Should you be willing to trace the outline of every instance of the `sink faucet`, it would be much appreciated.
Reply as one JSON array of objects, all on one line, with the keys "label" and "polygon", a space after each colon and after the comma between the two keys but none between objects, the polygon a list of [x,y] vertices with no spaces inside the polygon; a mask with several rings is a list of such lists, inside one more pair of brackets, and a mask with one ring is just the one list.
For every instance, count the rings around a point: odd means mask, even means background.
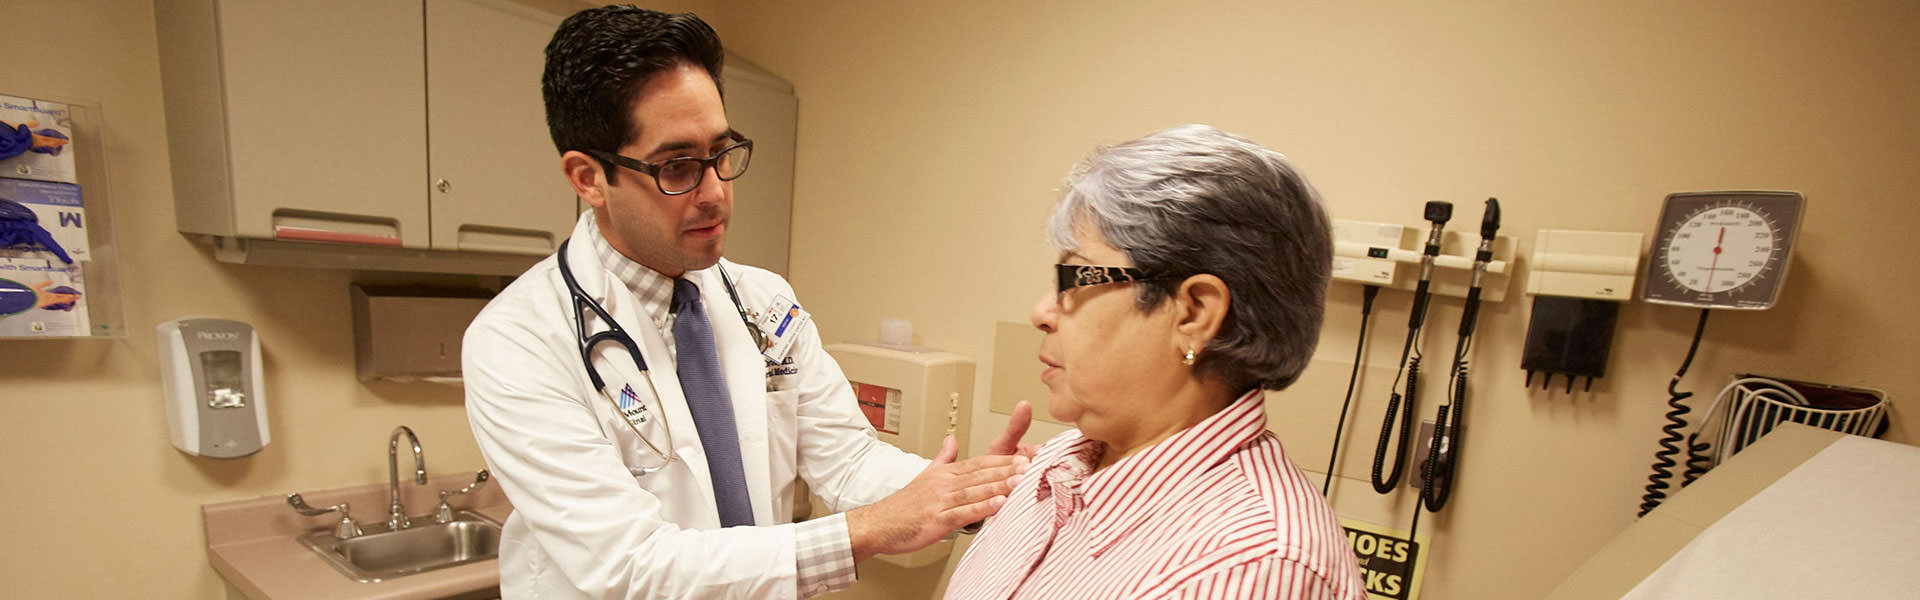
[{"label": "sink faucet", "polygon": [[400,438],[403,433],[410,441],[415,473],[414,478],[417,485],[425,485],[427,480],[422,449],[417,437],[411,429],[403,425],[395,428],[390,436],[389,445],[390,507],[387,523],[389,530],[395,531],[409,527],[410,523],[400,498],[400,486],[398,476],[398,455]]}]

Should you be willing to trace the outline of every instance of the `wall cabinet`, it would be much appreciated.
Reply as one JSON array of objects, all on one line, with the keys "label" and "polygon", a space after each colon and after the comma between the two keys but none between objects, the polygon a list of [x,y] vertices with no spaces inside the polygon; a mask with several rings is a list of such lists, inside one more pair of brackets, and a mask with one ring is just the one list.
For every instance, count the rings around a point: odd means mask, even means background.
[{"label": "wall cabinet", "polygon": [[[308,2],[253,0],[155,0],[179,230],[210,237],[224,250],[270,241],[276,253],[296,255],[321,245],[337,256],[313,260],[320,266],[382,268],[366,256],[412,259],[418,270],[516,273],[535,257],[551,253],[568,234],[580,207],[561,175],[546,129],[539,85],[544,47],[562,16],[506,0],[336,0]],[[490,266],[435,269],[433,259],[470,260],[483,255],[500,255]]]}]

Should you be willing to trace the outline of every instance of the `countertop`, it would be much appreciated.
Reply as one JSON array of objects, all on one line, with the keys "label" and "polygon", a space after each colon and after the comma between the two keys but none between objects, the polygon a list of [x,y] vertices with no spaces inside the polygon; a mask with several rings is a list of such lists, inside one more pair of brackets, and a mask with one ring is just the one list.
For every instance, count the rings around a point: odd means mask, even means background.
[{"label": "countertop", "polygon": [[[232,588],[254,600],[330,599],[403,600],[444,598],[498,587],[498,560],[489,560],[405,576],[387,581],[364,583],[348,578],[299,541],[299,536],[315,529],[330,528],[339,520],[337,512],[306,518],[287,505],[284,494],[202,506],[210,563]],[[363,524],[384,522],[389,500],[388,485],[380,483],[327,490],[298,490],[310,507],[321,508],[349,502],[354,519]],[[438,503],[437,491],[458,489],[474,481],[474,472],[433,474],[425,486],[402,479],[402,500],[409,514],[429,521]],[[495,482],[489,481],[473,492],[450,500],[455,509],[468,509],[504,524],[513,509]]]}]

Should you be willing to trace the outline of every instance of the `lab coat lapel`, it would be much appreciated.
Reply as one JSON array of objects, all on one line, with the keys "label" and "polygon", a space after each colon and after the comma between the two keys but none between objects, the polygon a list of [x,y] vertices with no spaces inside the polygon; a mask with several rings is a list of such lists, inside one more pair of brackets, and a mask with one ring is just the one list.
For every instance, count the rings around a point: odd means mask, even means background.
[{"label": "lab coat lapel", "polygon": [[765,360],[753,342],[716,267],[710,267],[697,273],[703,303],[710,323],[734,409],[735,423],[741,450],[744,472],[748,485],[756,522],[763,524],[779,522],[773,519],[767,410],[765,392]]},{"label": "lab coat lapel", "polygon": [[[648,489],[658,495],[698,495],[701,506],[716,506],[710,473],[696,426],[692,420],[677,375],[677,367],[667,350],[663,335],[643,311],[636,296],[601,266],[581,232],[575,231],[582,244],[569,244],[570,263],[581,286],[614,317],[635,341],[648,363],[648,378],[659,395],[658,403],[670,428],[675,452],[682,460],[663,471],[643,478],[661,479],[669,471],[686,469],[673,478],[696,483],[683,489],[665,489],[642,480]],[[596,365],[606,377],[607,384],[616,391],[623,382],[633,382],[636,394],[649,393],[640,383],[640,373],[630,359],[611,357],[625,353],[609,342],[595,349]],[[694,511],[711,519],[710,527],[719,527],[718,516],[710,511]],[[655,444],[666,444],[664,436],[652,439]],[[633,434],[629,431],[618,437],[623,439]]]}]

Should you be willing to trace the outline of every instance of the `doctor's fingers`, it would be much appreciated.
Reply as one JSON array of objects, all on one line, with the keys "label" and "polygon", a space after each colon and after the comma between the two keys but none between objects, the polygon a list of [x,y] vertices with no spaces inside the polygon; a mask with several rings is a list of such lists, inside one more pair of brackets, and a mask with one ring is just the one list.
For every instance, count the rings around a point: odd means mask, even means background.
[{"label": "doctor's fingers", "polygon": [[993,516],[1006,502],[1006,496],[994,496],[980,501],[949,508],[939,513],[937,517],[941,527],[946,532],[951,532],[972,523],[976,523]]},{"label": "doctor's fingers", "polygon": [[938,497],[940,506],[957,507],[976,504],[1009,495],[1016,483],[1010,475],[996,478],[986,473],[960,478],[951,481],[952,486],[940,493]]},{"label": "doctor's fingers", "polygon": [[951,476],[966,485],[974,485],[995,480],[1004,480],[1013,479],[1026,472],[1030,464],[1029,458],[1018,455],[986,455],[942,466]]}]

